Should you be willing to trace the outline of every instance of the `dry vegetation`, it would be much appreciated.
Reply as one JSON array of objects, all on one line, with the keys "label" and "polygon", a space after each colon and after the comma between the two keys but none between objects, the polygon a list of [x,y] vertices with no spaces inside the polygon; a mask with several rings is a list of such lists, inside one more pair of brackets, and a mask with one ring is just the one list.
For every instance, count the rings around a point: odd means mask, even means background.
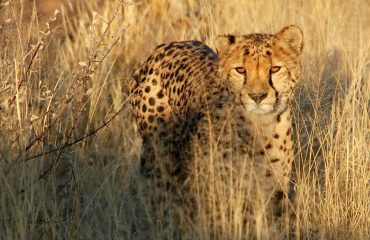
[{"label": "dry vegetation", "polygon": [[[288,24],[296,24],[303,29],[305,36],[305,48],[302,60],[304,75],[297,93],[295,120],[297,145],[296,150],[294,186],[297,204],[292,237],[299,239],[370,239],[370,125],[369,116],[370,94],[370,5],[368,1],[339,1],[331,0],[291,1],[193,0],[171,1],[157,0],[117,1],[60,1],[66,4],[61,6],[59,1],[35,0],[0,1],[0,239],[148,239],[175,238],[179,226],[171,223],[160,227],[147,210],[149,204],[141,190],[145,188],[137,173],[140,144],[129,111],[127,87],[132,69],[148,55],[157,44],[176,40],[199,39],[213,47],[214,36],[224,33],[273,32]],[[192,225],[179,227],[186,229],[188,238],[211,239],[213,227],[200,220]],[[233,221],[225,221],[222,228],[225,238],[237,239],[243,236]],[[60,12],[54,12],[56,6]]]}]

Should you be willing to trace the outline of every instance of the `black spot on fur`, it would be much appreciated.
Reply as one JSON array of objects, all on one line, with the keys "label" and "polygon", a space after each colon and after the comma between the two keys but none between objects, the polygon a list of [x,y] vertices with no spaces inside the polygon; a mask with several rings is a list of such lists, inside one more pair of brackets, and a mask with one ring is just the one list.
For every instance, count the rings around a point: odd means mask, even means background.
[{"label": "black spot on fur", "polygon": [[151,62],[153,58],[153,56],[152,54],[149,58],[148,56],[147,62]]},{"label": "black spot on fur", "polygon": [[269,161],[272,163],[274,163],[279,161],[281,159],[275,158],[274,158]]},{"label": "black spot on fur", "polygon": [[180,74],[176,79],[176,82],[179,83],[183,81],[184,79],[184,75]]},{"label": "black spot on fur", "polygon": [[192,41],[192,44],[195,46],[199,46],[203,44],[202,42],[198,41]]},{"label": "black spot on fur", "polygon": [[148,93],[150,92],[150,86],[146,86],[145,88],[145,92]]},{"label": "black spot on fur", "polygon": [[282,191],[277,191],[275,194],[275,200],[278,202],[284,198],[284,192]]},{"label": "black spot on fur", "polygon": [[278,114],[276,120],[278,124],[281,120],[281,118],[280,114]]},{"label": "black spot on fur", "polygon": [[[183,63],[182,62],[178,68],[178,70],[181,70],[186,68],[186,64]],[[184,57],[183,62],[188,60],[186,59],[188,58],[185,58]],[[177,73],[177,75],[178,75],[178,74]]]},{"label": "black spot on fur", "polygon": [[172,55],[174,51],[173,49],[172,49],[168,51],[167,54],[168,55]]},{"label": "black spot on fur", "polygon": [[266,51],[266,55],[270,56],[271,54],[271,52],[270,51]]},{"label": "black spot on fur", "polygon": [[167,134],[165,133],[167,132],[162,131],[159,133],[159,137],[163,139]]},{"label": "black spot on fur", "polygon": [[158,124],[159,123],[165,123],[164,119],[160,117],[157,119]]},{"label": "black spot on fur", "polygon": [[272,148],[272,145],[270,143],[266,145],[265,148],[268,149]]},{"label": "black spot on fur", "polygon": [[164,111],[164,107],[162,106],[158,106],[157,109],[157,111],[161,113],[162,112]]},{"label": "black spot on fur", "polygon": [[154,116],[153,115],[149,115],[148,120],[150,123],[153,123],[154,120]]},{"label": "black spot on fur", "polygon": [[151,97],[149,99],[149,104],[152,106],[156,105],[155,104],[155,99]]},{"label": "black spot on fur", "polygon": [[217,56],[215,55],[209,55],[208,58],[210,61],[214,61],[217,60]]},{"label": "black spot on fur", "polygon": [[162,47],[166,44],[164,43],[163,43],[159,45],[155,48],[157,49]]},{"label": "black spot on fur", "polygon": [[169,86],[170,81],[168,81],[164,84],[164,88],[167,89]]},{"label": "black spot on fur", "polygon": [[278,139],[279,137],[279,135],[278,134],[274,134],[274,138]]},{"label": "black spot on fur", "polygon": [[156,61],[154,62],[157,62],[162,59],[163,59],[164,55],[165,54],[161,53],[157,55],[154,60]]},{"label": "black spot on fur", "polygon": [[230,45],[231,44],[235,44],[235,36],[229,34],[228,36],[227,34],[227,37]]},{"label": "black spot on fur", "polygon": [[142,110],[144,113],[145,113],[147,109],[146,105],[144,104],[143,103]]},{"label": "black spot on fur", "polygon": [[244,56],[248,56],[250,53],[250,52],[248,48],[245,48],[244,51]]},{"label": "black spot on fur", "polygon": [[157,97],[160,99],[163,98],[164,95],[162,90],[161,90],[157,93]]},{"label": "black spot on fur", "polygon": [[164,49],[165,52],[166,50],[166,52],[173,47],[173,43],[171,43],[167,45]]}]

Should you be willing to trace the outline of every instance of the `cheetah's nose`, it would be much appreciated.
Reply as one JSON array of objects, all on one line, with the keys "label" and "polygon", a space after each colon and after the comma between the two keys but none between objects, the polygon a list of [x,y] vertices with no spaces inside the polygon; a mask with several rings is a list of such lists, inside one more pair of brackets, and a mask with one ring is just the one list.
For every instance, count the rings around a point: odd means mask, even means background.
[{"label": "cheetah's nose", "polygon": [[249,93],[249,95],[248,93],[249,97],[253,99],[256,103],[257,104],[259,104],[262,100],[266,98],[268,94],[266,93]]}]

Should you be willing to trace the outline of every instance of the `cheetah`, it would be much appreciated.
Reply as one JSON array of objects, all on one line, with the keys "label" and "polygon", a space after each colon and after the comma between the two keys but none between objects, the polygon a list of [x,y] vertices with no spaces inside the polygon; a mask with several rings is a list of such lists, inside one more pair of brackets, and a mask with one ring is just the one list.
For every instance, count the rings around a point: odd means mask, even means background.
[{"label": "cheetah", "polygon": [[[217,37],[215,41],[216,52],[200,41],[191,41],[175,42],[159,45],[141,67],[134,74],[130,89],[132,111],[143,141],[140,167],[143,175],[150,176],[165,174],[169,177],[172,187],[177,191],[186,185],[195,168],[208,174],[196,174],[208,179],[212,175],[208,169],[218,166],[217,174],[222,182],[231,182],[227,189],[221,190],[232,196],[240,188],[248,189],[241,194],[250,196],[249,201],[256,195],[261,196],[262,204],[268,202],[274,216],[278,217],[282,215],[282,206],[286,203],[294,155],[292,135],[292,113],[291,104],[296,86],[299,82],[301,74],[299,58],[303,48],[303,33],[297,26],[290,25],[273,34],[256,33],[244,35],[222,35]],[[253,206],[246,205],[244,214],[253,214]],[[201,192],[211,191],[208,185]],[[204,159],[194,164],[196,157]]]}]

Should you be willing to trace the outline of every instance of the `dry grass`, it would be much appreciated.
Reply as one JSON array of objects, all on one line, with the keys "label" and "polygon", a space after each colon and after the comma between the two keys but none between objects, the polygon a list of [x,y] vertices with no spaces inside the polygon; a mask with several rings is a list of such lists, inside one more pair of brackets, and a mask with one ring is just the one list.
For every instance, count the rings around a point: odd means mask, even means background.
[{"label": "dry grass", "polygon": [[[126,1],[77,1],[64,7],[53,17],[58,1],[46,1],[13,0],[8,6],[4,0],[0,0],[0,208],[0,239],[104,239],[175,238],[178,227],[169,221],[166,228],[156,228],[157,223],[147,210],[149,204],[141,190],[145,187],[138,176],[138,155],[140,146],[129,111],[127,87],[132,69],[148,55],[157,44],[176,40],[199,39],[213,47],[214,36],[221,33],[273,32],[288,24],[296,24],[303,29],[305,36],[305,48],[302,60],[304,75],[297,96],[295,119],[297,141],[294,184],[297,204],[294,236],[299,239],[370,239],[370,125],[369,116],[370,94],[370,4],[366,1],[318,1],[296,1],[186,0],[180,1],[138,0],[133,3]],[[212,228],[206,224],[190,225],[189,238],[210,239]],[[231,240],[242,236],[237,230],[237,222],[224,222],[223,229]],[[143,222],[148,223],[143,231]]]}]

